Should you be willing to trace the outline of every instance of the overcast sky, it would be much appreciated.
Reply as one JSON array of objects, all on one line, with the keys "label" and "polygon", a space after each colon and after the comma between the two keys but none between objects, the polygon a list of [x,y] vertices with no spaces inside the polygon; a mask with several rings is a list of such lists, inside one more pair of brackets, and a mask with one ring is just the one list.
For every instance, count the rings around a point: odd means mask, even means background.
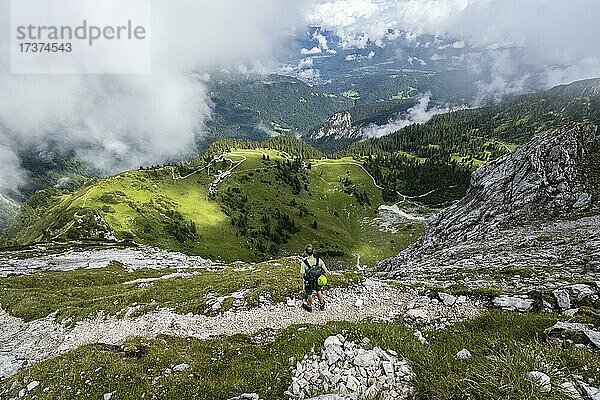
[{"label": "overcast sky", "polygon": [[[16,149],[22,146],[35,145],[42,149],[49,139],[74,150],[99,166],[115,169],[135,167],[140,164],[157,163],[190,149],[194,133],[210,116],[211,109],[204,82],[205,73],[214,67],[234,70],[240,66],[266,71],[278,65],[273,56],[286,42],[287,35],[309,24],[316,24],[335,32],[346,48],[365,46],[365,38],[375,42],[386,36],[391,28],[419,34],[427,33],[453,38],[459,45],[476,46],[494,59],[498,81],[490,83],[500,90],[511,85],[508,76],[514,77],[520,67],[505,48],[516,47],[523,49],[524,59],[517,61],[544,69],[547,73],[547,86],[600,75],[600,34],[597,18],[600,13],[600,0],[337,0],[330,1],[256,0],[199,1],[195,0],[153,0],[153,73],[149,75],[29,75],[10,75],[7,47],[9,0],[0,0],[0,101],[0,188],[14,187],[20,175]],[[519,91],[518,84],[504,92]],[[45,12],[42,7],[31,12]]]}]

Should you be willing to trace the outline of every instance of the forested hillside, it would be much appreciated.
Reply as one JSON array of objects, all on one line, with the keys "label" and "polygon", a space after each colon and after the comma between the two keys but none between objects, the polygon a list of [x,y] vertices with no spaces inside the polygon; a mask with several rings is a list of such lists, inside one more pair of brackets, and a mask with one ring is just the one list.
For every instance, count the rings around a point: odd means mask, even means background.
[{"label": "forested hillside", "polygon": [[283,135],[262,141],[257,141],[237,139],[224,139],[214,142],[208,149],[207,154],[211,156],[218,152],[226,152],[232,149],[256,149],[265,148],[280,151],[285,153],[291,158],[314,159],[324,157],[324,153],[318,150],[293,136],[285,136]]},{"label": "forested hillside", "polygon": [[514,97],[495,104],[473,109],[462,110],[434,116],[429,123],[409,126],[387,136],[351,144],[347,149],[337,152],[335,156],[369,157],[365,166],[385,189],[387,201],[402,197],[396,192],[415,197],[433,191],[430,195],[421,198],[425,203],[436,204],[458,199],[465,193],[471,170],[482,163],[512,151],[515,147],[528,141],[535,135],[574,122],[600,124],[600,78],[557,87],[541,93]]},{"label": "forested hillside", "polygon": [[351,105],[352,101],[342,96],[331,95],[294,78],[275,75],[260,76],[256,75],[239,75],[224,74],[213,76],[209,84],[210,95],[215,107],[212,119],[209,122],[200,144],[206,146],[215,140],[224,138],[262,140],[277,134],[303,134],[321,123],[330,115]]}]

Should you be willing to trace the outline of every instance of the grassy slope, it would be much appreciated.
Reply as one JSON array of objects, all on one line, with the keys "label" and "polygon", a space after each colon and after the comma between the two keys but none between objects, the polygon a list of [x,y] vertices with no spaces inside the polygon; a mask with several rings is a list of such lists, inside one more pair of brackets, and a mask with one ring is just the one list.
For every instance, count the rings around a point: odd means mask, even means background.
[{"label": "grassy slope", "polygon": [[[140,278],[157,278],[176,271],[164,270],[143,269],[128,273],[122,266],[114,264],[102,269],[87,269],[65,272],[40,273],[26,276],[16,276],[0,279],[0,304],[12,315],[31,321],[44,317],[56,311],[58,320],[69,319],[73,322],[92,316],[101,310],[110,315],[116,315],[130,307],[137,307],[136,314],[162,307],[169,307],[182,314],[190,312],[204,315],[207,311],[206,296],[210,293],[219,296],[225,296],[243,289],[252,289],[245,297],[250,306],[257,305],[259,296],[269,293],[273,301],[282,301],[288,296],[297,295],[302,285],[298,277],[298,263],[290,258],[256,264],[251,267],[237,263],[215,271],[205,270],[187,270],[188,273],[198,272],[192,276],[176,277],[155,281],[149,286],[127,283]],[[350,271],[337,271],[330,276],[328,287],[346,286],[350,283],[360,281],[359,276]]]},{"label": "grassy slope", "polygon": [[[171,167],[140,171],[131,171],[90,184],[72,194],[44,200],[47,204],[37,211],[37,216],[11,228],[4,239],[4,244],[24,244],[46,240],[90,237],[90,232],[97,223],[85,223],[93,220],[95,214],[100,215],[118,239],[133,237],[137,241],[167,249],[185,252],[227,261],[256,259],[257,252],[249,238],[241,234],[231,223],[231,218],[222,211],[220,194],[211,199],[208,190],[215,169],[226,169],[231,165],[228,161],[213,168],[210,175],[204,171],[188,175],[187,171],[176,171],[175,176],[188,176],[183,179],[173,180]],[[301,230],[278,249],[278,255],[298,254],[307,242],[314,242],[324,251],[342,251],[348,258],[360,253],[363,262],[369,264],[378,259],[396,254],[420,235],[421,227],[409,225],[398,235],[385,234],[363,223],[363,219],[375,217],[377,205],[383,203],[380,190],[375,187],[367,174],[350,159],[338,160],[319,160],[308,172],[309,190],[294,196],[290,187],[277,180],[274,170],[261,157],[267,153],[272,160],[283,160],[280,153],[270,150],[239,150],[227,155],[232,161],[245,160],[219,187],[219,193],[226,191],[228,187],[238,187],[249,199],[250,216],[258,221],[263,213],[270,215],[277,209],[291,216]],[[354,196],[344,193],[340,178],[350,178],[357,189],[368,193],[372,206],[361,206]],[[172,233],[171,225],[179,225],[193,221],[197,232],[195,238],[187,236],[183,239]],[[308,211],[307,215],[298,216],[301,205]],[[318,229],[310,227],[315,219],[318,223]],[[298,204],[291,206],[293,198]]]},{"label": "grassy slope", "polygon": [[[24,379],[41,381],[40,386],[31,393],[41,399],[61,398],[96,399],[108,392],[115,392],[116,398],[196,399],[226,399],[244,392],[257,392],[265,399],[280,399],[290,382],[290,370],[296,360],[311,352],[313,345],[319,352],[323,338],[342,332],[351,340],[360,341],[364,336],[371,339],[370,345],[395,350],[409,360],[416,373],[416,399],[561,399],[565,397],[555,389],[552,393],[543,394],[523,380],[524,373],[533,370],[543,371],[551,377],[553,388],[573,374],[600,380],[600,355],[585,349],[549,345],[544,342],[542,331],[557,320],[552,314],[510,314],[493,312],[429,336],[430,345],[421,345],[404,325],[375,323],[364,324],[334,323],[319,326],[289,327],[279,334],[274,344],[257,345],[247,335],[207,340],[188,339],[162,336],[155,339],[131,339],[124,346],[88,345],[26,369],[0,384],[0,391],[9,388],[14,381],[19,382],[8,397],[16,395]],[[191,366],[183,373],[164,375],[164,370],[183,362]],[[467,348],[475,355],[469,360],[457,360],[453,357],[461,348]]]}]

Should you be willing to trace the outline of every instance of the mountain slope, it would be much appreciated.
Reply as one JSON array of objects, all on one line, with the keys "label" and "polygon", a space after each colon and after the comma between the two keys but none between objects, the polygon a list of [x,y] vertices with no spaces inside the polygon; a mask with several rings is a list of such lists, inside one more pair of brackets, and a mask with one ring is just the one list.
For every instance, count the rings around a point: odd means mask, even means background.
[{"label": "mountain slope", "polygon": [[[429,122],[421,125],[411,125],[387,136],[351,144],[346,150],[336,152],[336,156],[369,157],[369,161],[365,166],[387,193],[390,201],[403,199],[397,192],[410,196],[420,196],[426,193],[432,193],[420,199],[429,204],[438,204],[460,199],[465,193],[468,186],[469,172],[481,164],[511,152],[518,145],[525,144],[534,137],[550,130],[565,126],[572,122],[600,124],[600,78],[557,87],[538,94],[525,95],[507,99],[497,104],[474,109],[468,109],[434,116]],[[425,179],[419,183],[418,177],[423,177],[422,166],[434,172],[431,176],[444,179]],[[415,160],[428,161],[423,166],[415,165]]]},{"label": "mountain slope", "polygon": [[199,159],[192,163],[175,167],[169,166],[124,173],[91,183],[71,194],[64,194],[57,190],[40,191],[26,203],[20,216],[4,235],[2,242],[6,245],[19,245],[42,241],[95,239],[100,240],[129,240],[225,261],[268,258],[277,255],[295,254],[309,242],[316,242],[323,253],[333,256],[361,255],[365,263],[370,263],[382,256],[394,254],[418,236],[420,229],[418,224],[406,223],[398,236],[383,232],[373,225],[377,207],[383,203],[380,191],[358,163],[351,159],[306,161],[289,159],[285,153],[267,149],[239,149],[214,158]]},{"label": "mountain slope", "polygon": [[376,264],[379,271],[391,272],[397,276],[417,279],[424,274],[437,276],[440,285],[467,283],[481,286],[481,275],[492,275],[492,280],[501,286],[503,279],[511,279],[514,274],[518,283],[525,276],[529,278],[522,284],[533,286],[550,287],[566,280],[579,282],[583,279],[592,281],[600,277],[600,138],[598,127],[587,125],[570,125],[537,138],[512,153],[487,164],[474,173],[468,193],[461,201],[437,214],[427,222],[426,233],[417,243],[396,257]]},{"label": "mountain slope", "polygon": [[371,125],[385,125],[392,119],[397,118],[399,114],[403,113],[416,104],[416,100],[406,99],[404,100],[396,100],[382,101],[353,107],[343,111],[338,112],[329,117],[326,122],[311,132],[306,138],[311,144],[320,149],[330,152],[334,150],[338,150],[354,142],[362,140],[365,134],[365,129]]},{"label": "mountain slope", "polygon": [[214,114],[207,126],[202,142],[205,146],[215,140],[224,138],[261,140],[277,134],[304,134],[314,127],[320,124],[330,115],[349,106],[352,102],[345,98],[330,95],[310,86],[298,79],[276,75],[259,76],[222,74],[214,76],[210,81],[211,99],[215,105]]},{"label": "mountain slope", "polygon": [[20,205],[14,200],[9,197],[4,195],[0,192],[0,232],[7,227],[17,214]]}]

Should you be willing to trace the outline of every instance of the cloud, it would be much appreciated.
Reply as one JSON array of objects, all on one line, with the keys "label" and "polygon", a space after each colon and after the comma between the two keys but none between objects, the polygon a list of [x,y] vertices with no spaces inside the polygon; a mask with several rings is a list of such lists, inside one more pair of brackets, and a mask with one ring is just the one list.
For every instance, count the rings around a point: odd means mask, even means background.
[{"label": "cloud", "polygon": [[322,83],[321,74],[317,68],[313,68],[314,63],[312,58],[308,57],[300,60],[297,65],[284,65],[270,72],[299,79],[310,85]]},{"label": "cloud", "polygon": [[388,135],[412,124],[422,124],[427,122],[436,115],[446,113],[452,111],[452,109],[448,107],[437,107],[429,108],[431,93],[427,92],[421,97],[419,101],[414,107],[410,108],[404,113],[399,114],[397,118],[392,120],[387,125],[378,125],[372,124],[362,129],[363,137],[368,138],[380,137]]},{"label": "cloud", "polygon": [[322,52],[321,48],[314,46],[316,47],[314,47],[310,49],[303,48],[301,51],[301,54],[304,55],[314,55],[319,54]]},{"label": "cloud", "polygon": [[[231,0],[223,3],[205,0],[152,0],[153,19],[151,28],[152,48],[152,73],[145,75],[14,75],[9,72],[7,37],[0,37],[0,166],[0,181],[5,188],[13,189],[23,182],[24,176],[16,156],[21,149],[30,147],[43,149],[51,143],[64,150],[74,150],[85,160],[108,171],[116,171],[143,164],[160,163],[193,150],[194,139],[210,116],[212,106],[207,95],[205,73],[215,69],[251,65],[256,60],[268,63],[273,53],[286,39],[290,29],[303,23],[303,9],[291,0]],[[9,32],[9,0],[0,0],[0,32]],[[40,2],[40,7],[31,13],[45,13],[53,2]]]},{"label": "cloud", "polygon": [[9,145],[0,142],[0,198],[3,194],[7,194],[13,191],[16,187],[24,182],[25,177],[19,166],[19,160],[13,149]]},{"label": "cloud", "polygon": [[[547,80],[546,86],[575,80],[600,76],[600,43],[597,39],[600,34],[596,16],[600,14],[600,2],[595,0],[422,0],[330,0],[315,4],[307,14],[308,21],[331,31],[341,39],[344,48],[363,48],[366,41],[376,42],[388,38],[390,29],[404,31],[408,40],[424,33],[454,39],[451,48],[468,51],[470,46],[475,46],[491,57],[498,57],[495,53],[507,48],[517,48],[522,50],[518,57],[514,57],[512,61],[523,72],[519,79],[530,70],[535,69],[545,71]],[[511,80],[512,72],[496,68],[494,73],[502,75],[501,79]]]},{"label": "cloud", "polygon": [[308,68],[312,68],[313,64],[313,60],[311,57],[300,60],[298,67],[299,69]]},{"label": "cloud", "polygon": [[465,48],[465,42],[463,41],[457,41],[453,43],[452,42],[452,47],[456,49],[461,49]]}]

